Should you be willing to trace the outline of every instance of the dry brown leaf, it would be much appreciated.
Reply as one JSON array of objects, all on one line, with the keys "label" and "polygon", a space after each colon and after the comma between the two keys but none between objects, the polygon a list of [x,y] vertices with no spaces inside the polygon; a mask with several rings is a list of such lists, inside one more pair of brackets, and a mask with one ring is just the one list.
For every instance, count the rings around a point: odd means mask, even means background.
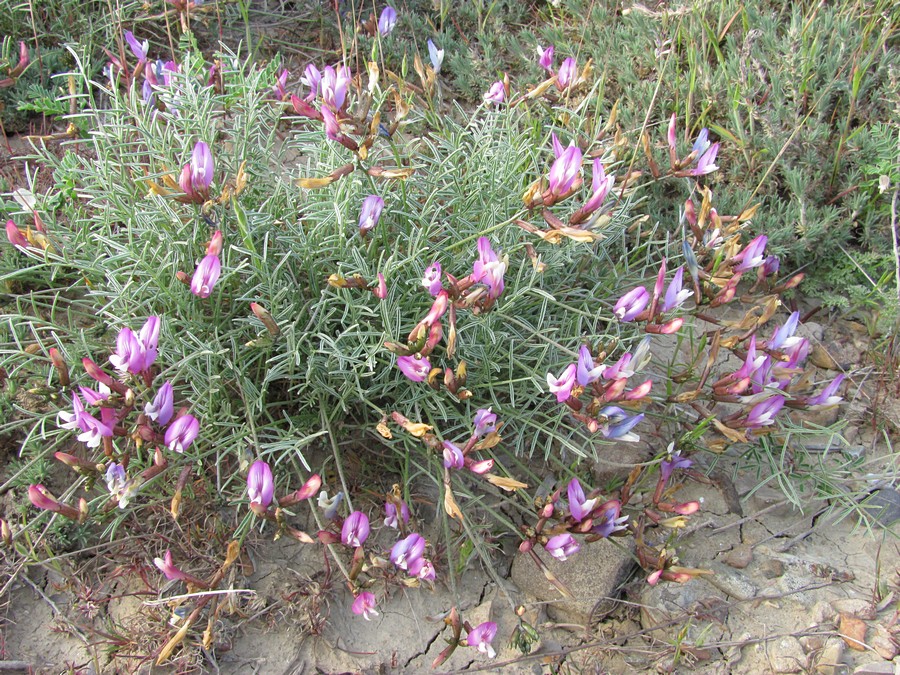
[{"label": "dry brown leaf", "polygon": [[445,512],[452,518],[462,521],[463,519],[463,515],[456,502],[449,484],[449,480],[445,482],[444,506]]},{"label": "dry brown leaf", "polygon": [[740,443],[747,443],[748,441],[745,434],[738,430],[732,429],[724,425],[719,420],[714,418],[712,421],[717,430],[733,442]]},{"label": "dry brown leaf", "polygon": [[841,613],[840,620],[839,631],[846,645],[851,649],[858,651],[866,651],[865,636],[867,630],[867,626],[865,622],[849,614]]},{"label": "dry brown leaf", "polygon": [[503,477],[488,473],[484,475],[490,483],[506,491],[512,492],[518,489],[526,489],[528,485],[514,479]]},{"label": "dry brown leaf", "polygon": [[302,178],[295,180],[295,185],[304,189],[318,189],[330,185],[334,180],[330,175],[323,178]]}]

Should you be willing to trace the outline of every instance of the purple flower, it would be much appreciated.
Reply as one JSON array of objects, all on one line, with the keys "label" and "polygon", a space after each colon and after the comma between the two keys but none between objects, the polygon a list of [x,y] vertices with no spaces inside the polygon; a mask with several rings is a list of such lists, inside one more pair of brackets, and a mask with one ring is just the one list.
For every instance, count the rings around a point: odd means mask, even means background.
[{"label": "purple flower", "polygon": [[166,426],[174,414],[173,389],[172,384],[167,380],[158,391],[152,402],[145,405],[145,414],[152,420],[161,426]]},{"label": "purple flower", "polygon": [[214,163],[209,146],[205,142],[199,141],[195,145],[192,155],[190,165],[190,171],[191,185],[194,191],[204,194],[208,193],[214,173]]},{"label": "purple flower", "polygon": [[88,405],[99,405],[108,400],[111,393],[109,387],[102,383],[98,383],[99,392],[84,386],[79,386],[79,390],[84,398]]},{"label": "purple flower", "polygon": [[397,504],[393,501],[386,501],[385,508],[386,517],[384,521],[385,526],[398,530],[401,519],[404,525],[408,524],[410,519],[410,513],[407,504],[402,500],[400,500],[399,507],[399,513]]},{"label": "purple flower", "polygon": [[607,368],[603,371],[602,376],[605,380],[612,380],[631,377],[636,369],[631,367],[631,363],[634,359],[633,355],[629,352],[625,352],[613,366]]},{"label": "purple flower", "polygon": [[451,469],[462,469],[464,465],[464,455],[458,446],[448,441],[443,441],[443,463],[446,468]]},{"label": "purple flower", "polygon": [[382,272],[377,273],[377,278],[378,282],[376,287],[373,291],[373,293],[378,299],[383,300],[387,298],[388,291],[385,278]]},{"label": "purple flower", "polygon": [[307,101],[312,101],[319,95],[322,76],[321,72],[314,64],[310,63],[306,67],[304,71],[304,75],[301,79],[301,82],[309,87],[309,93],[306,98]]},{"label": "purple flower", "polygon": [[183,453],[199,435],[199,421],[193,416],[189,414],[185,414],[175,420],[167,429],[164,438],[164,443],[169,449],[179,453]]},{"label": "purple flower", "polygon": [[441,280],[442,270],[440,263],[434,262],[426,269],[422,279],[422,285],[426,288],[432,296],[437,296],[442,289],[442,284]]},{"label": "purple flower", "polygon": [[373,593],[365,591],[358,595],[352,604],[351,609],[354,614],[363,616],[363,619],[370,620],[372,616],[378,616],[378,612],[374,609],[377,606],[376,599]]},{"label": "purple flower", "polygon": [[444,57],[444,50],[435,46],[431,39],[427,39],[427,44],[430,60],[435,73],[439,75]]},{"label": "purple flower", "polygon": [[290,74],[286,68],[283,68],[276,78],[276,83],[273,88],[273,92],[277,100],[282,101],[286,99],[289,95],[286,89],[287,84],[287,80]]},{"label": "purple flower", "polygon": [[628,322],[632,321],[644,311],[650,301],[650,295],[645,287],[639,286],[621,297],[614,307],[614,314],[621,322]]},{"label": "purple flower", "polygon": [[491,644],[497,633],[497,624],[493,622],[485,622],[468,632],[466,642],[468,646],[477,648],[478,651],[484,653],[490,658],[494,658],[496,653]]},{"label": "purple flower", "polygon": [[109,492],[116,500],[121,508],[127,507],[127,499],[123,500],[123,495],[127,486],[127,476],[124,467],[115,462],[110,462],[105,473],[105,480]]},{"label": "purple flower", "polygon": [[800,314],[799,311],[795,311],[790,316],[787,321],[777,329],[766,345],[770,349],[780,349],[785,346],[789,347],[794,345],[799,342],[802,338],[796,337],[792,337],[798,326]]},{"label": "purple flower", "polygon": [[598,535],[604,538],[608,537],[615,532],[626,529],[626,523],[628,516],[620,516],[621,503],[615,500],[607,504],[606,508],[595,514],[593,526],[590,533]]},{"label": "purple flower", "polygon": [[780,266],[780,262],[778,257],[774,255],[770,255],[765,258],[762,266],[762,270],[761,270],[763,278],[776,274],[779,270]]},{"label": "purple flower", "polygon": [[423,556],[426,544],[425,539],[416,533],[412,533],[405,538],[395,543],[390,554],[390,561],[396,566],[401,569],[406,570],[416,561]]},{"label": "purple flower", "polygon": [[250,467],[247,478],[247,487],[251,508],[256,504],[263,513],[272,502],[274,494],[274,481],[272,472],[268,464],[262,460],[257,460]]},{"label": "purple flower", "polygon": [[219,255],[205,255],[198,265],[192,278],[190,288],[191,292],[201,298],[208,298],[220,276],[221,272],[221,265]]},{"label": "purple flower", "polygon": [[616,406],[608,406],[600,411],[599,416],[607,418],[607,422],[601,426],[601,431],[605,437],[613,439],[619,439],[626,442],[635,442],[641,439],[639,435],[630,431],[645,417],[643,413],[629,417],[624,410]]},{"label": "purple flower", "polygon": [[548,176],[549,190],[553,196],[560,197],[568,193],[579,184],[583,157],[581,150],[572,143],[558,157],[551,166]]},{"label": "purple flower", "polygon": [[62,428],[73,430],[78,429],[81,431],[87,431],[87,427],[84,423],[82,419],[86,413],[82,403],[77,394],[73,394],[73,413],[62,411],[58,412],[58,420],[63,420],[57,424]]},{"label": "purple flower", "polygon": [[764,263],[765,257],[764,253],[767,242],[767,235],[760,235],[754,239],[739,253],[732,258],[732,260],[739,263],[734,269],[735,272],[743,272],[753,268],[758,267]]},{"label": "purple flower", "polygon": [[320,83],[321,95],[326,104],[332,107],[334,111],[338,111],[342,109],[344,105],[350,81],[349,69],[342,65],[333,66],[326,66],[321,76]]},{"label": "purple flower", "polygon": [[838,404],[844,397],[834,395],[844,379],[844,374],[840,374],[835,377],[833,381],[827,385],[823,391],[819,394],[806,400],[806,404],[811,407],[829,407]]},{"label": "purple flower", "polygon": [[389,5],[383,9],[378,21],[378,31],[381,36],[385,37],[391,33],[395,27],[398,19],[397,11]]},{"label": "purple flower", "polygon": [[538,62],[539,66],[550,74],[552,74],[552,68],[554,53],[554,46],[550,44],[547,48],[537,47],[538,57]]},{"label": "purple flower", "polygon": [[491,408],[486,409],[478,409],[473,420],[474,430],[474,435],[480,438],[488,434],[496,431],[497,415],[491,412]]},{"label": "purple flower", "polygon": [[581,522],[585,517],[589,515],[596,504],[597,498],[590,499],[586,499],[583,489],[577,478],[573,478],[568,485],[569,512],[577,522]]},{"label": "purple flower", "polygon": [[485,237],[479,237],[477,244],[479,258],[473,265],[473,280],[485,284],[488,288],[490,298],[496,299],[501,295],[504,289],[504,277],[507,266],[506,262],[500,260],[498,256],[493,250],[489,240]]},{"label": "purple flower", "polygon": [[701,155],[710,147],[710,143],[708,139],[708,128],[702,128],[692,147],[692,152]]},{"label": "purple flower", "polygon": [[589,348],[586,345],[582,345],[579,351],[579,357],[576,370],[576,379],[579,385],[586,386],[599,379],[606,369],[605,365],[594,366],[594,361]]},{"label": "purple flower", "polygon": [[122,372],[129,372],[133,374],[139,373],[143,369],[144,357],[142,346],[138,338],[129,327],[125,327],[120,330],[117,339],[116,352],[110,355],[110,363],[118,370]]},{"label": "purple flower", "polygon": [[357,547],[362,546],[368,537],[370,532],[370,527],[368,518],[362,511],[355,511],[348,516],[345,520],[342,527],[341,540],[346,546]]},{"label": "purple flower", "polygon": [[174,564],[172,555],[170,550],[167,550],[164,555],[164,558],[155,558],[154,563],[169,581],[180,580],[188,582],[193,582],[197,581],[194,577],[184,572]]},{"label": "purple flower", "polygon": [[676,116],[674,112],[670,119],[667,132],[667,140],[670,151],[674,154],[676,151]]},{"label": "purple flower", "polygon": [[689,171],[689,175],[696,176],[705,175],[717,171],[719,167],[714,163],[720,146],[720,143],[715,143],[700,157],[697,166]]},{"label": "purple flower", "polygon": [[397,361],[397,365],[401,371],[406,377],[414,382],[421,382],[426,379],[431,370],[431,365],[429,361],[426,357],[405,356],[400,356]]},{"label": "purple flower", "polygon": [[358,226],[361,234],[365,234],[376,226],[380,218],[384,206],[384,202],[382,198],[376,195],[369,195],[364,199],[361,210]]},{"label": "purple flower", "polygon": [[550,538],[544,547],[550,555],[563,562],[580,550],[580,545],[570,533],[563,533]]},{"label": "purple flower", "polygon": [[421,557],[409,563],[408,571],[409,575],[423,580],[434,581],[436,577],[436,573],[433,565],[430,560]]},{"label": "purple flower", "polygon": [[663,460],[660,465],[660,475],[663,483],[667,483],[675,469],[686,469],[693,465],[693,461],[687,458],[681,456],[681,451],[672,452],[674,444],[669,446],[669,452],[666,460]]},{"label": "purple flower", "polygon": [[763,401],[752,408],[747,417],[745,424],[747,428],[756,429],[774,424],[775,417],[785,403],[785,397],[782,395],[775,395]]},{"label": "purple flower", "polygon": [[570,397],[576,381],[576,364],[571,364],[564,369],[559,378],[555,378],[551,373],[547,373],[547,380],[550,391],[556,395],[558,402],[564,402]]},{"label": "purple flower", "polygon": [[155,361],[157,356],[158,340],[160,328],[160,321],[158,316],[150,316],[145,323],[139,332],[138,339],[143,355],[143,361],[141,371],[145,372],[149,370]]},{"label": "purple flower", "polygon": [[682,266],[676,270],[675,274],[666,291],[663,303],[661,309],[663,313],[671,311],[681,306],[685,300],[693,295],[693,291],[688,289],[683,289],[683,281],[684,267]]},{"label": "purple flower", "polygon": [[132,32],[125,30],[124,35],[126,41],[139,62],[144,63],[147,61],[147,54],[149,47],[148,41],[139,42],[135,37]]},{"label": "purple flower", "polygon": [[608,194],[615,182],[615,175],[606,176],[604,168],[599,158],[593,160],[592,191],[592,195],[582,208],[587,213],[591,213],[597,210],[607,198]]},{"label": "purple flower", "polygon": [[499,80],[492,84],[488,91],[484,95],[483,97],[485,101],[497,104],[502,104],[506,98],[506,92],[503,80]]},{"label": "purple flower", "polygon": [[87,413],[83,412],[80,417],[80,426],[83,432],[77,436],[78,440],[85,443],[91,448],[99,447],[103,437],[113,437],[113,425],[105,420],[101,421]]},{"label": "purple flower", "polygon": [[574,58],[570,57],[563,61],[557,74],[557,79],[556,86],[560,91],[564,91],[570,87],[575,83],[577,76],[577,65]]}]

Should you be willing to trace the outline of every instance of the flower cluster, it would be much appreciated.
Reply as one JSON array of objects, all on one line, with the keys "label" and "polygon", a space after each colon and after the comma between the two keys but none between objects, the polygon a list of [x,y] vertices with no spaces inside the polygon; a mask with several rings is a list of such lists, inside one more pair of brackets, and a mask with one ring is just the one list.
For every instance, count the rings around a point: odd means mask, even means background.
[{"label": "flower cluster", "polygon": [[451,358],[455,352],[457,328],[457,310],[468,309],[478,313],[487,311],[493,306],[504,290],[504,278],[508,263],[495,252],[486,237],[480,237],[477,244],[478,258],[474,261],[472,273],[460,280],[446,273],[447,284],[445,288],[441,280],[442,269],[440,263],[434,262],[426,270],[421,283],[434,298],[431,308],[410,332],[405,345],[387,341],[384,346],[398,356],[397,366],[406,377],[415,382],[427,381],[434,389],[439,387],[438,377],[444,372],[443,383],[449,391],[462,400],[470,395],[464,388],[466,376],[464,363],[460,363],[456,370],[433,368],[428,358],[443,338],[443,316],[448,315],[449,323],[446,351]]},{"label": "flower cluster", "polygon": [[[634,353],[626,352],[612,366],[604,363],[607,354],[601,353],[596,360],[588,346],[582,344],[577,362],[568,365],[558,377],[548,372],[547,381],[551,393],[555,394],[557,401],[566,405],[574,417],[585,424],[592,433],[600,432],[604,437],[630,441],[639,441],[639,436],[631,430],[644,418],[643,413],[631,415],[623,408],[611,403],[620,402],[635,406],[649,394],[652,384],[650,379],[628,390],[628,379],[641,370],[649,359],[649,340],[645,339]],[[587,404],[580,398],[584,395],[591,397]]]}]

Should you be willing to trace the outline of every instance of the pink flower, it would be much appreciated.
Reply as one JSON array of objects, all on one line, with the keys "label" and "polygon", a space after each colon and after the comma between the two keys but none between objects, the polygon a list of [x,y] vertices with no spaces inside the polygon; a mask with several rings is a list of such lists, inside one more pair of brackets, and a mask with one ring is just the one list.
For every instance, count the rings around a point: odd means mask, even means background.
[{"label": "pink flower", "polygon": [[571,143],[554,162],[551,166],[548,176],[549,190],[552,196],[558,198],[564,196],[580,184],[583,155],[580,149]]},{"label": "pink flower", "polygon": [[199,422],[193,415],[185,414],[175,420],[167,429],[164,438],[165,445],[171,450],[182,454],[189,447],[199,434]]},{"label": "pink flower", "polygon": [[171,419],[174,413],[173,390],[171,383],[167,381],[163,385],[159,390],[151,403],[145,404],[145,414],[152,420],[161,426],[166,426]]},{"label": "pink flower", "polygon": [[560,91],[564,91],[575,84],[578,75],[577,70],[577,64],[574,58],[570,57],[563,61],[557,74],[557,79],[556,86]]},{"label": "pink flower", "polygon": [[348,516],[345,520],[342,527],[341,540],[346,546],[357,547],[362,546],[368,537],[370,532],[370,526],[368,517],[362,511],[355,511]]},{"label": "pink flower", "polygon": [[192,278],[190,288],[192,293],[201,298],[208,298],[220,276],[221,272],[221,264],[218,255],[206,255],[199,264]]},{"label": "pink flower", "polygon": [[701,156],[696,167],[689,171],[689,175],[696,176],[705,175],[717,171],[719,167],[714,163],[720,146],[720,143],[715,143],[707,150]]},{"label": "pink flower", "polygon": [[12,220],[7,220],[6,225],[6,234],[9,242],[14,246],[22,248],[27,248],[30,246],[28,240],[22,233]]},{"label": "pink flower", "polygon": [[124,35],[125,39],[135,56],[139,62],[147,62],[147,55],[149,48],[149,44],[147,40],[143,41],[142,43],[137,40],[131,31],[125,30]]},{"label": "pink flower", "polygon": [[570,533],[563,533],[550,538],[544,547],[550,555],[563,562],[580,550],[580,546]]},{"label": "pink flower", "polygon": [[406,570],[414,563],[423,556],[426,544],[425,539],[416,533],[412,533],[405,538],[395,543],[391,550],[390,557],[391,562],[400,569]]},{"label": "pink flower", "polygon": [[214,173],[214,161],[209,147],[204,141],[198,141],[193,150],[191,160],[183,169],[179,181],[181,187],[187,196],[198,202],[204,201],[209,195],[209,190]]},{"label": "pink flower", "polygon": [[478,651],[484,653],[490,658],[494,658],[496,653],[491,644],[497,633],[497,624],[493,622],[485,622],[468,632],[466,642],[468,646],[477,648]]},{"label": "pink flower", "polygon": [[[106,423],[106,419],[102,422],[84,411],[80,418],[81,427],[83,432],[77,436],[78,440],[85,443],[91,448],[99,447],[103,437],[111,438],[113,435],[113,427],[112,423]],[[102,412],[110,409],[103,409],[100,416],[105,417]]]},{"label": "pink flower", "polygon": [[739,264],[733,268],[735,272],[742,272],[759,266],[763,264],[765,260],[765,255],[764,253],[767,242],[767,235],[760,235],[754,239],[739,253],[731,259]]},{"label": "pink flower", "polygon": [[572,516],[577,522],[581,522],[585,517],[589,515],[596,504],[597,498],[590,499],[586,499],[583,489],[577,478],[573,478],[569,483],[567,491],[569,502],[569,510]]},{"label": "pink flower", "polygon": [[409,523],[410,518],[410,514],[408,506],[404,501],[400,500],[399,513],[397,504],[393,501],[386,501],[385,508],[386,517],[384,521],[385,526],[395,529],[399,529],[400,521],[405,525]]},{"label": "pink flower", "polygon": [[378,616],[378,612],[374,609],[377,606],[376,599],[373,593],[365,591],[358,595],[352,604],[351,609],[354,614],[363,616],[363,619],[370,620],[372,616]]},{"label": "pink flower", "polygon": [[117,343],[116,352],[110,355],[110,363],[118,370],[122,372],[129,372],[135,374],[141,372],[144,361],[141,344],[130,328],[125,327],[120,330],[117,339]]},{"label": "pink flower", "polygon": [[673,155],[676,151],[676,116],[674,112],[670,119],[667,132],[667,140],[670,150]]},{"label": "pink flower", "polygon": [[496,431],[497,415],[491,412],[491,408],[486,409],[478,409],[473,421],[474,429],[474,435],[480,438],[488,434]]},{"label": "pink flower", "polygon": [[361,234],[365,234],[374,228],[377,224],[379,220],[384,206],[384,202],[382,198],[376,195],[369,195],[363,202],[358,225]]},{"label": "pink flower", "polygon": [[431,365],[429,361],[426,357],[405,356],[400,356],[397,361],[397,365],[403,374],[409,379],[414,382],[423,382],[427,377],[431,370]]},{"label": "pink flower", "polygon": [[323,99],[334,111],[338,111],[343,108],[350,82],[350,78],[349,69],[342,65],[338,65],[334,67],[327,65],[321,75],[319,88]]},{"label": "pink flower", "polygon": [[484,101],[497,104],[502,104],[506,99],[506,92],[503,80],[499,80],[492,84],[488,91],[484,95]]},{"label": "pink flower", "polygon": [[485,284],[488,288],[490,298],[496,299],[501,295],[504,289],[504,277],[507,266],[492,249],[490,242],[486,237],[479,237],[477,244],[479,258],[473,265],[473,280]]},{"label": "pink flower", "polygon": [[378,283],[376,287],[373,291],[373,293],[378,299],[382,300],[386,299],[388,292],[384,275],[380,271],[377,275]]},{"label": "pink flower", "polygon": [[432,296],[437,296],[442,289],[442,284],[441,280],[442,270],[440,263],[434,261],[426,270],[422,279],[422,285],[426,288]]},{"label": "pink flower", "polygon": [[446,468],[453,469],[459,469],[463,468],[465,459],[463,454],[459,447],[448,441],[443,441],[443,463]]},{"label": "pink flower", "polygon": [[305,67],[304,74],[300,82],[308,86],[310,90],[306,100],[311,101],[319,95],[320,88],[320,84],[322,77],[322,73],[314,64],[310,63]]},{"label": "pink flower", "polygon": [[436,577],[436,573],[433,565],[430,560],[421,557],[410,563],[407,571],[410,576],[416,577],[422,580],[434,581]]},{"label": "pink flower", "polygon": [[585,213],[592,213],[602,206],[615,182],[615,175],[606,176],[602,163],[598,157],[593,162],[592,189],[592,195],[582,208]]},{"label": "pink flower", "polygon": [[621,322],[628,322],[632,321],[644,311],[650,301],[650,295],[645,287],[639,286],[621,297],[614,307],[614,314]]},{"label": "pink flower", "polygon": [[154,563],[165,576],[168,580],[194,581],[194,577],[184,572],[174,564],[172,555],[170,550],[166,550],[163,558],[155,558]]},{"label": "pink flower", "polygon": [[274,494],[274,481],[272,472],[267,462],[260,460],[256,460],[251,466],[248,473],[247,480],[248,498],[249,496],[251,508],[256,505],[259,510],[264,512],[272,502]]},{"label": "pink flower", "polygon": [[555,47],[552,45],[545,49],[538,46],[537,49],[539,59],[538,60],[539,66],[552,75],[552,67]]},{"label": "pink flower", "polygon": [[556,394],[558,402],[565,402],[570,396],[576,381],[576,364],[571,364],[564,369],[559,378],[555,378],[551,373],[547,373],[547,381],[551,392]]}]

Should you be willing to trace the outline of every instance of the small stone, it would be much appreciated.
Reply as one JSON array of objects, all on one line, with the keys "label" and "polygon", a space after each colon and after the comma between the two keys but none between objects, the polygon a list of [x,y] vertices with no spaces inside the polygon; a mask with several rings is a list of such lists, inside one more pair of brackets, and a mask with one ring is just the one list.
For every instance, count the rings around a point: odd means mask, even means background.
[{"label": "small stone", "polygon": [[868,627],[865,622],[849,614],[841,613],[840,620],[839,630],[847,646],[856,651],[866,651],[865,636]]},{"label": "small stone", "polygon": [[890,488],[885,488],[873,491],[866,500],[862,508],[868,518],[876,524],[884,528],[888,527],[900,519],[900,494],[897,490]]},{"label": "small stone", "polygon": [[737,569],[743,569],[747,567],[753,559],[753,555],[752,548],[747,544],[740,544],[727,554],[724,559],[725,563],[730,566]]},{"label": "small stone", "polygon": [[836,675],[841,670],[844,647],[844,643],[841,639],[835,638],[829,638],[826,642],[825,647],[819,656],[816,665],[816,672],[822,675]]},{"label": "small stone", "polygon": [[897,645],[891,637],[887,630],[881,626],[877,626],[875,635],[871,637],[869,643],[881,657],[887,661],[891,661],[898,655],[898,649]]},{"label": "small stone", "polygon": [[772,667],[775,673],[796,673],[805,670],[807,660],[802,646],[796,638],[788,636],[778,640],[771,646],[770,653]]},{"label": "small stone", "polygon": [[[807,636],[799,637],[799,641],[806,653],[817,652],[823,649],[825,644],[824,636],[818,635],[811,635]],[[810,629],[814,631],[814,627]]]},{"label": "small stone", "polygon": [[859,666],[853,671],[854,675],[895,675],[896,671],[894,663],[888,662],[876,662]]},{"label": "small stone", "polygon": [[774,579],[783,576],[785,569],[784,565],[780,560],[769,558],[762,560],[759,567],[759,571],[762,576],[767,579]]},{"label": "small stone", "polygon": [[818,626],[822,625],[833,626],[837,613],[830,603],[826,601],[819,601],[814,604],[810,611],[810,618],[813,623]]},{"label": "small stone", "polygon": [[848,614],[858,619],[867,620],[874,620],[877,616],[876,609],[872,603],[865,599],[859,598],[846,598],[837,600],[831,602],[832,607],[838,612],[842,614]]}]

